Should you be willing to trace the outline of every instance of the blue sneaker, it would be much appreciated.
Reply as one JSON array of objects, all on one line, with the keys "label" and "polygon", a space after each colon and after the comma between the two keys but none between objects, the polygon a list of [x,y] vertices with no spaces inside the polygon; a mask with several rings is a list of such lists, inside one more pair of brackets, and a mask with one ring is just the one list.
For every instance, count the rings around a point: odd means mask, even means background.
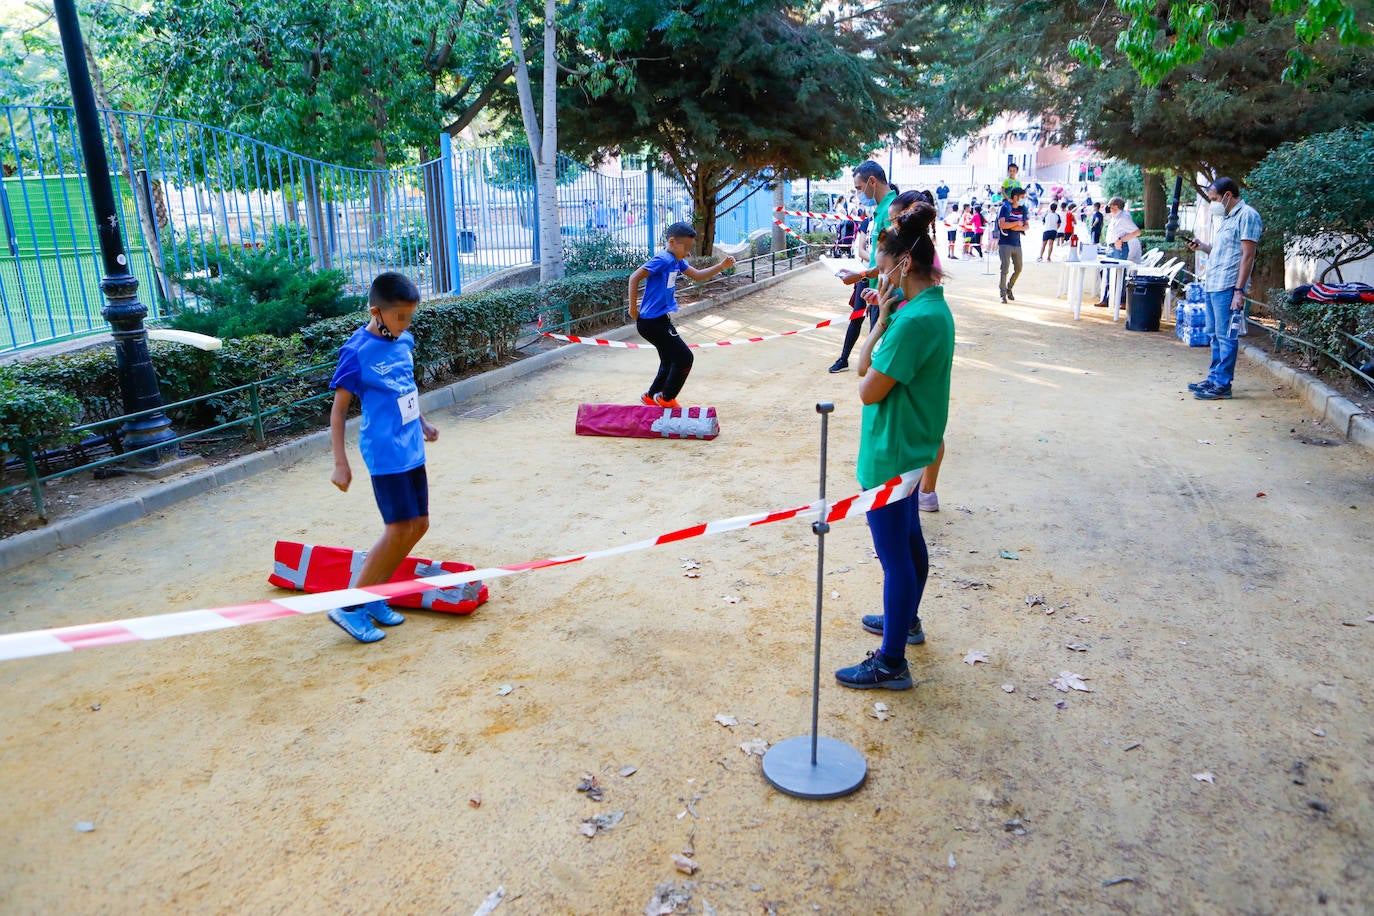
[{"label": "blue sneaker", "polygon": [[1232,399],[1232,390],[1230,385],[1219,387],[1210,382],[1204,387],[1200,388],[1193,393],[1194,399],[1205,400]]},{"label": "blue sneaker", "polygon": [[351,610],[337,608],[329,611],[327,616],[333,622],[358,641],[365,643],[375,642],[384,638],[386,634],[373,625],[367,611],[360,607],[355,607]]},{"label": "blue sneaker", "polygon": [[904,690],[912,688],[913,684],[908,665],[903,661],[899,669],[890,668],[882,661],[879,652],[869,652],[865,660],[855,666],[838,670],[835,674],[836,680],[842,685],[856,689],[866,689],[883,688],[893,690]]},{"label": "blue sneaker", "polygon": [[[882,636],[884,629],[884,617],[880,614],[875,615],[864,615],[861,619],[861,624],[864,630]],[[926,641],[921,622],[918,617],[907,634],[907,645],[921,645]]]},{"label": "blue sneaker", "polygon": [[384,626],[395,626],[404,622],[405,618],[386,604],[385,600],[379,599],[361,607],[373,621]]}]

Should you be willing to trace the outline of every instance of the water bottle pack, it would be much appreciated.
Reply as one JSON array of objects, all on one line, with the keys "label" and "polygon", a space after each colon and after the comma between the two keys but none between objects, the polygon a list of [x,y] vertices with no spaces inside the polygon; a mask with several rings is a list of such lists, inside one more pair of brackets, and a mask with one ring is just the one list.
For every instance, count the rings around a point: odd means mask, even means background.
[{"label": "water bottle pack", "polygon": [[1210,339],[1206,331],[1206,311],[1204,305],[1191,301],[1192,287],[1196,286],[1200,289],[1200,284],[1189,284],[1188,295],[1190,300],[1177,303],[1175,313],[1175,335],[1190,347],[1210,346]]},{"label": "water bottle pack", "polygon": [[1185,292],[1185,301],[1190,304],[1206,305],[1206,296],[1201,282],[1194,281],[1187,284]]}]

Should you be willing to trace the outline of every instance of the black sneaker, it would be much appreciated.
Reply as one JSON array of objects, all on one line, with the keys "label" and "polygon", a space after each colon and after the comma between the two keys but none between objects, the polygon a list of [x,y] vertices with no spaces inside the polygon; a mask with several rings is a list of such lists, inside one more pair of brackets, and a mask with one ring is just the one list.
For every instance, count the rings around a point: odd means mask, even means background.
[{"label": "black sneaker", "polygon": [[1195,399],[1206,400],[1232,399],[1232,391],[1231,386],[1218,387],[1210,383],[1193,392]]},{"label": "black sneaker", "polygon": [[904,690],[912,688],[913,684],[908,665],[903,661],[899,669],[891,669],[881,660],[881,656],[876,652],[869,652],[865,660],[855,666],[838,670],[835,674],[836,680],[842,685],[856,689],[868,689],[881,688],[893,690]]},{"label": "black sneaker", "polygon": [[1007,294],[1003,293],[1000,297],[1001,304],[1006,304],[1008,300],[1007,298]]},{"label": "black sneaker", "polygon": [[1187,389],[1192,392],[1196,392],[1206,387],[1210,387],[1210,379],[1204,379],[1204,380],[1197,382],[1187,384]]},{"label": "black sneaker", "polygon": [[842,372],[847,370],[850,368],[846,360],[837,360],[828,370],[831,374]]},{"label": "black sneaker", "polygon": [[1009,287],[1006,293],[1007,300],[1015,301],[1015,297],[1012,289]]},{"label": "black sneaker", "polygon": [[[871,633],[883,635],[884,617],[880,614],[873,615],[864,615],[861,619],[862,628]],[[908,645],[920,645],[924,643],[925,637],[919,617],[908,632],[907,641]]]}]

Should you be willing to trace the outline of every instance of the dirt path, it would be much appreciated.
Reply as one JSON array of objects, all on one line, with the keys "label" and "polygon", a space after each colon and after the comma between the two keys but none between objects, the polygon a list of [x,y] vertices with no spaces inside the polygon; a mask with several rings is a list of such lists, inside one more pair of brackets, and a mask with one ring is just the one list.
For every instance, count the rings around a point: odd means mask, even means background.
[{"label": "dirt path", "polygon": [[[844,800],[802,803],[771,790],[741,743],[802,735],[809,729],[815,542],[805,523],[779,524],[491,582],[492,602],[468,619],[418,612],[376,646],[356,645],[320,616],[0,665],[6,714],[0,736],[0,909],[14,913],[471,913],[499,885],[509,893],[496,914],[642,914],[660,882],[691,882],[692,913],[798,913],[1363,913],[1374,898],[1374,706],[1371,702],[1374,466],[1353,446],[1319,447],[1302,406],[1243,364],[1234,401],[1208,405],[1185,395],[1206,357],[1166,336],[1128,333],[1093,313],[1076,324],[1052,297],[1056,268],[1032,264],[1010,308],[977,264],[955,262],[948,285],[959,334],[941,513],[924,517],[935,566],[923,611],[929,643],[911,653],[918,687],[907,693],[845,691],[830,675],[875,645],[855,618],[878,608],[880,577],[861,518],[838,523],[828,539],[820,730],[863,751],[870,771],[865,788]],[[488,565],[614,546],[693,523],[807,502],[816,497],[819,400],[832,400],[830,496],[852,494],[858,406],[854,373],[827,375],[841,336],[833,329],[755,345],[701,351],[686,399],[718,406],[724,432],[714,443],[587,439],[571,434],[577,403],[632,398],[652,372],[651,353],[596,350],[482,398],[503,410],[481,422],[434,415],[443,436],[429,453],[435,522],[421,554]],[[378,528],[369,488],[337,494],[325,453],[282,472],[248,480],[0,577],[0,627],[8,632],[263,598],[275,537],[367,547]],[[816,271],[682,325],[698,341],[778,332],[840,313],[844,295],[832,278]],[[583,818],[617,810],[625,819],[591,840],[577,832]],[[1048,683],[1064,670],[1082,675],[1093,692],[1059,693]],[[670,857],[691,847],[701,868],[692,880],[674,870]],[[606,786],[599,804],[575,790],[585,772]],[[701,563],[700,579],[683,578],[683,557]]]}]

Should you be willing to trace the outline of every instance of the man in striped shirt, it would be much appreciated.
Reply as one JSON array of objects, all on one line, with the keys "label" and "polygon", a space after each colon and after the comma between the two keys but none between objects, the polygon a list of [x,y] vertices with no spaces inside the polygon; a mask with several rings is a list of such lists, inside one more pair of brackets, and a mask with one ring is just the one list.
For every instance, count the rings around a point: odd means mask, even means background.
[{"label": "man in striped shirt", "polygon": [[1258,244],[1264,228],[1259,213],[1242,200],[1237,182],[1226,176],[1212,182],[1206,190],[1213,216],[1222,219],[1211,244],[1190,240],[1189,247],[1209,254],[1203,284],[1207,300],[1206,329],[1211,339],[1211,362],[1207,378],[1188,386],[1196,398],[1202,400],[1230,399],[1238,352],[1239,316],[1245,306],[1245,294],[1254,268]]}]

